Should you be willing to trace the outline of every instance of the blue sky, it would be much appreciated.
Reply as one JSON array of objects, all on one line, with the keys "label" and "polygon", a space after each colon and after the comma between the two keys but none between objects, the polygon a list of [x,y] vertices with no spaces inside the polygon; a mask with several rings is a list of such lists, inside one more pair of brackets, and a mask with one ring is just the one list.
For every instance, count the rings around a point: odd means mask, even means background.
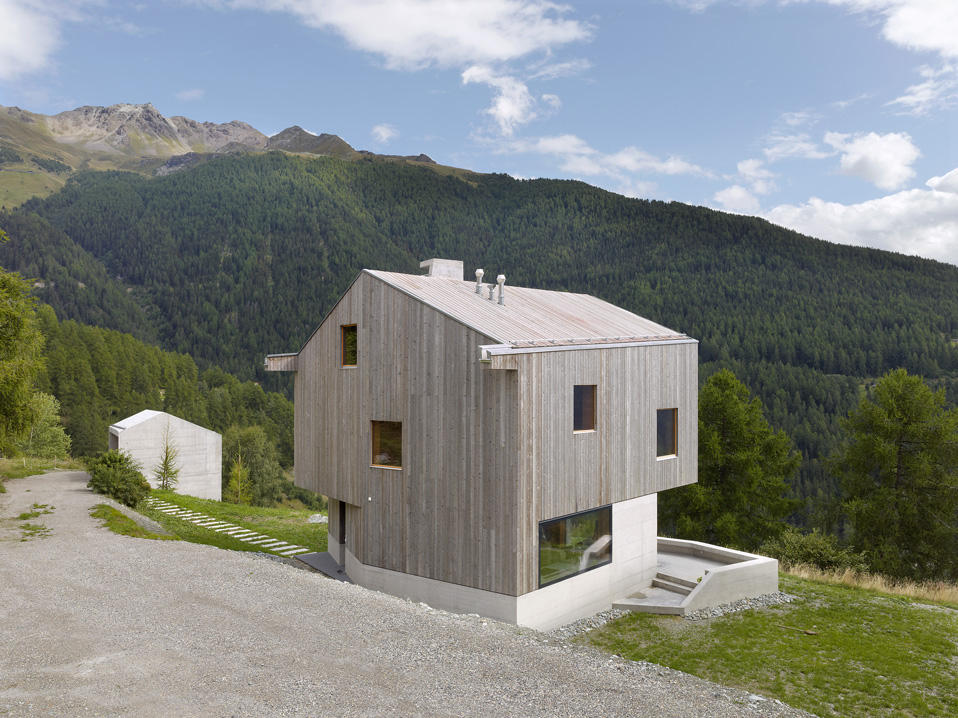
[{"label": "blue sky", "polygon": [[575,178],[628,196],[672,200],[765,217],[774,222],[831,241],[883,248],[958,264],[958,0],[577,0],[557,4],[540,0],[151,0],[0,0],[0,103],[50,115],[80,106],[151,102],[162,114],[215,122],[242,120],[269,135],[294,125],[339,135],[356,148],[394,154],[427,154],[440,163],[527,178]]}]

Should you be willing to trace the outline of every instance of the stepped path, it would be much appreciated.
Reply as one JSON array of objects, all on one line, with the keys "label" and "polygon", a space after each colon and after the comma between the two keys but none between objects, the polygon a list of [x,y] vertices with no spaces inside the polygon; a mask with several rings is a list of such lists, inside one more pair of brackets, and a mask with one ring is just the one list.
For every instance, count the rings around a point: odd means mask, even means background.
[{"label": "stepped path", "polygon": [[290,557],[309,552],[313,550],[303,546],[288,543],[243,527],[211,517],[203,513],[185,509],[174,504],[149,497],[143,502],[149,507],[163,513],[189,521],[201,527],[230,536],[257,548],[261,551],[283,556]]}]

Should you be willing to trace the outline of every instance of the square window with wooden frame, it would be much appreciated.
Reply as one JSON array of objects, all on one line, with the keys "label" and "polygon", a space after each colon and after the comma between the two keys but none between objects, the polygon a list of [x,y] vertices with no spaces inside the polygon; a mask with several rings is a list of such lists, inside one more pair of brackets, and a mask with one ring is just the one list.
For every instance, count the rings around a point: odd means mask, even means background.
[{"label": "square window with wooden frame", "polygon": [[402,422],[380,421],[371,421],[371,427],[372,431],[371,464],[375,466],[389,468],[402,468]]},{"label": "square window with wooden frame", "polygon": [[341,365],[344,367],[356,367],[358,363],[358,334],[357,325],[341,325]]},{"label": "square window with wooden frame", "polygon": [[596,430],[596,385],[574,385],[574,432],[587,432]]},{"label": "square window with wooden frame", "polygon": [[657,409],[657,457],[665,457],[677,455],[677,408]]}]

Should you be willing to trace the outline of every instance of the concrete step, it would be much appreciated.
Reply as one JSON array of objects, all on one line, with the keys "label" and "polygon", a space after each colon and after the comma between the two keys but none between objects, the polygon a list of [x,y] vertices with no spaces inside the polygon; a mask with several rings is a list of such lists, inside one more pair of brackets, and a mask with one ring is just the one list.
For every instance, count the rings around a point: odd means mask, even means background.
[{"label": "concrete step", "polygon": [[652,586],[664,589],[684,596],[691,593],[692,589],[684,585],[680,584],[661,578],[657,575],[652,582]]},{"label": "concrete step", "polygon": [[654,598],[650,597],[645,599],[631,598],[626,598],[617,600],[612,603],[612,608],[618,610],[641,612],[663,615],[684,615],[684,610],[680,605],[658,601]]},{"label": "concrete step", "polygon": [[698,580],[688,578],[660,571],[656,573],[656,578],[691,589],[695,588],[700,584]]}]

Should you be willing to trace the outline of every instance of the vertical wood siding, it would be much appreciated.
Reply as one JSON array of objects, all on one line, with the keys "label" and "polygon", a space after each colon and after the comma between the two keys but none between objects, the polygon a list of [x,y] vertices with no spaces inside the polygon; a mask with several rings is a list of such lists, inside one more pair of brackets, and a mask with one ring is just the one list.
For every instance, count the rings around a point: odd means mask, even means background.
[{"label": "vertical wood siding", "polygon": [[[300,353],[296,383],[296,483],[347,503],[347,547],[364,564],[516,596],[517,577],[518,381],[516,372],[484,370],[478,361],[478,347],[491,339],[449,318],[366,273],[355,282]],[[370,467],[370,421],[400,421],[403,425],[403,466],[401,470]],[[341,369],[340,325],[358,324],[358,367]]]},{"label": "vertical wood siding", "polygon": [[[537,529],[541,521],[696,482],[697,473],[697,343],[519,354],[519,368],[521,475],[519,480],[520,594],[537,588]],[[596,384],[596,431],[573,434],[573,387],[578,384]],[[662,408],[678,408],[678,452],[676,458],[656,459],[656,410]]]}]

